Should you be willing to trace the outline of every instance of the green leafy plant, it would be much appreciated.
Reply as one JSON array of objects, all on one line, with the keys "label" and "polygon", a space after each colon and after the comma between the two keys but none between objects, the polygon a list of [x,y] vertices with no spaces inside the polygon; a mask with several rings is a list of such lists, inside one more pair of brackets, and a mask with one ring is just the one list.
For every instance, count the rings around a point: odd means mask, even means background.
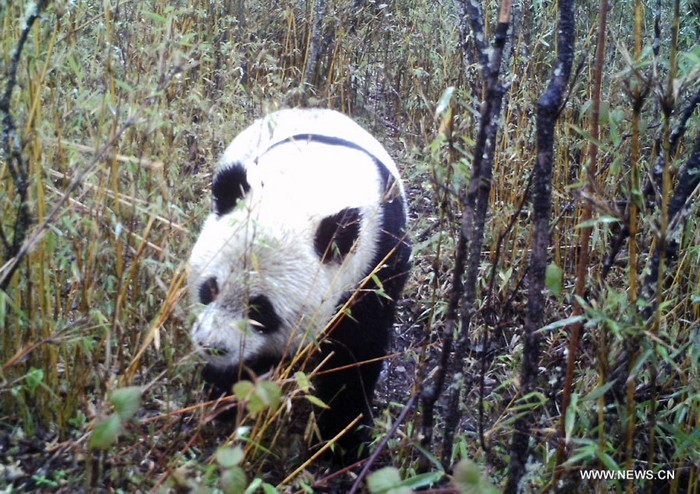
[{"label": "green leafy plant", "polygon": [[105,418],[98,421],[94,427],[88,444],[91,449],[107,449],[117,442],[119,436],[123,431],[123,424],[133,418],[138,411],[141,404],[142,392],[141,388],[137,386],[122,388],[116,390],[111,393],[109,400],[114,408],[114,412]]}]

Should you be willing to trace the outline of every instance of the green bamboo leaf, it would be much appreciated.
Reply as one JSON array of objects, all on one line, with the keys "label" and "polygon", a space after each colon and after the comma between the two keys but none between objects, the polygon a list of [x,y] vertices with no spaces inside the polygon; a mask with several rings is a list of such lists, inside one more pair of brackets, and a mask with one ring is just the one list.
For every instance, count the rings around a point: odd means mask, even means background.
[{"label": "green bamboo leaf", "polygon": [[435,116],[437,117],[444,113],[450,105],[453,95],[455,91],[455,86],[450,86],[444,90],[438,102],[435,112]]},{"label": "green bamboo leaf", "polygon": [[43,383],[44,379],[44,370],[36,368],[31,368],[26,375],[27,387],[31,395],[35,393],[37,388]]},{"label": "green bamboo leaf", "polygon": [[278,494],[278,490],[272,485],[268,483],[263,483],[263,486],[262,484],[264,494]]},{"label": "green bamboo leaf", "polygon": [[144,12],[145,16],[157,22],[164,24],[168,21],[167,20],[166,18],[154,12]]},{"label": "green bamboo leaf", "polygon": [[233,387],[233,393],[239,402],[243,402],[249,399],[249,397],[253,394],[254,390],[254,384],[249,381],[243,380],[235,383]]},{"label": "green bamboo leaf", "polygon": [[129,92],[133,92],[134,91],[134,87],[130,85],[126,82],[118,79],[115,79],[115,84],[120,88],[124,90]]},{"label": "green bamboo leaf", "polygon": [[395,467],[386,467],[372,473],[367,479],[367,483],[370,493],[375,494],[412,494],[412,490],[409,488],[401,485],[401,480],[399,472]]},{"label": "green bamboo leaf", "polygon": [[295,379],[300,389],[306,393],[312,388],[311,382],[307,375],[303,372],[300,371],[295,373]]},{"label": "green bamboo leaf", "polygon": [[574,324],[584,320],[586,318],[581,315],[577,316],[574,316],[556,321],[549,324],[539,329],[538,332],[546,332],[554,330]]},{"label": "green bamboo leaf", "polygon": [[222,489],[225,494],[243,494],[246,492],[247,482],[247,478],[243,469],[238,466],[233,466],[222,473],[220,479]]},{"label": "green bamboo leaf", "polygon": [[570,399],[569,405],[566,410],[565,421],[565,434],[567,439],[571,437],[576,423],[576,418],[578,407],[579,395],[576,393],[572,393]]},{"label": "green bamboo leaf", "polygon": [[599,452],[597,455],[598,457],[608,470],[617,471],[621,468],[610,455],[604,452]]},{"label": "green bamboo leaf", "polygon": [[555,296],[560,297],[563,291],[563,271],[557,264],[553,262],[547,266],[546,270],[545,281],[546,286]]},{"label": "green bamboo leaf", "polygon": [[572,124],[568,124],[571,129],[577,133],[590,142],[594,143],[601,150],[605,152],[614,152],[613,148],[609,146],[603,142],[599,139],[594,138],[590,133],[590,132],[583,129],[577,126]]},{"label": "green bamboo leaf", "polygon": [[279,404],[281,400],[282,392],[281,388],[277,383],[270,381],[263,381],[258,384],[257,389],[257,393],[261,398],[266,406],[270,408],[276,408]]},{"label": "green bamboo leaf", "polygon": [[601,217],[594,218],[583,222],[576,225],[575,228],[579,229],[586,228],[591,228],[600,224],[620,223],[618,222],[622,221],[618,218],[610,216],[599,216]]},{"label": "green bamboo leaf", "polygon": [[141,387],[137,386],[131,386],[118,389],[113,391],[110,397],[110,401],[114,406],[116,412],[122,420],[127,420],[133,417],[140,407],[142,395]]},{"label": "green bamboo leaf", "polygon": [[263,483],[262,479],[258,478],[254,478],[248,486],[246,490],[245,489],[244,494],[254,494]]},{"label": "green bamboo leaf", "polygon": [[215,456],[216,460],[221,467],[226,468],[232,468],[240,464],[244,458],[244,453],[241,447],[238,446],[234,447],[228,447],[224,446],[217,450]]},{"label": "green bamboo leaf", "polygon": [[601,386],[597,386],[594,390],[583,398],[583,401],[593,401],[597,400],[601,396],[608,392],[607,391],[613,387],[615,381],[611,381]]},{"label": "green bamboo leaf", "polygon": [[321,400],[315,396],[311,395],[305,395],[305,398],[310,402],[316,406],[317,406],[323,409],[330,409],[330,407]]},{"label": "green bamboo leaf", "polygon": [[433,485],[440,481],[443,477],[445,473],[438,471],[434,472],[427,472],[422,474],[418,474],[403,480],[401,483],[402,486],[407,487],[413,489],[419,489]]},{"label": "green bamboo leaf", "polygon": [[461,494],[495,494],[499,492],[483,475],[477,464],[472,461],[467,459],[463,459],[455,466],[453,480],[455,485]]},{"label": "green bamboo leaf", "polygon": [[118,414],[112,414],[105,419],[97,423],[91,434],[88,445],[90,449],[106,449],[113,445],[117,441],[118,437],[122,430],[122,422]]}]

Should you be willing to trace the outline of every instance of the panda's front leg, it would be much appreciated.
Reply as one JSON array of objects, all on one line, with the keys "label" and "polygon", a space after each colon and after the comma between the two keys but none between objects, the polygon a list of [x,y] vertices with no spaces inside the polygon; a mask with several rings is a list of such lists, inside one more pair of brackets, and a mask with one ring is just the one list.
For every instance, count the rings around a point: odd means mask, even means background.
[{"label": "panda's front leg", "polygon": [[364,294],[352,307],[350,315],[342,318],[323,344],[323,357],[330,356],[324,373],[315,382],[318,397],[331,407],[320,414],[318,424],[323,439],[330,440],[345,429],[361,415],[361,420],[358,426],[344,433],[336,443],[341,447],[334,452],[334,457],[342,463],[350,463],[367,455],[371,428],[373,423],[372,406],[374,391],[382,366],[381,357],[385,356],[394,314],[394,304],[391,300],[380,298],[377,294],[369,292]]},{"label": "panda's front leg", "polygon": [[356,358],[336,344],[329,344],[329,349],[333,350],[333,356],[328,362],[334,367],[349,367],[342,370],[329,369],[327,373],[317,378],[315,384],[318,397],[327,404],[330,408],[321,412],[318,418],[318,426],[323,440],[330,440],[343,431],[360,416],[360,420],[355,427],[344,432],[337,442],[333,451],[335,459],[344,464],[351,463],[367,455],[367,445],[370,440],[370,429],[372,425],[371,405],[374,388],[381,369],[381,363],[360,364]]}]

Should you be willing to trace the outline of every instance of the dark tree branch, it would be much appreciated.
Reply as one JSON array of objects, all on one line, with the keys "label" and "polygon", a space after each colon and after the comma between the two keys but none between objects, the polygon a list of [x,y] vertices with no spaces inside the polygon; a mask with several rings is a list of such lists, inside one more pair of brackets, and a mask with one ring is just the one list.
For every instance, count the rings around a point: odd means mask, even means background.
[{"label": "dark tree branch", "polygon": [[[18,41],[11,58],[7,73],[7,82],[0,103],[0,112],[2,116],[2,151],[15,187],[18,202],[12,238],[10,239],[0,225],[0,236],[5,252],[3,257],[6,264],[17,256],[26,237],[31,221],[28,192],[29,184],[29,174],[28,165],[22,155],[22,145],[11,110],[11,103],[13,91],[17,84],[17,73],[21,56],[30,32],[35,22],[40,16],[49,0],[39,0],[26,18]],[[4,274],[0,283],[0,290],[5,290],[19,265],[15,263],[10,267],[10,271]]]},{"label": "dark tree branch", "polygon": [[468,17],[468,23],[471,27],[472,34],[479,54],[479,61],[482,68],[484,77],[486,77],[489,65],[488,46],[485,39],[482,7],[480,3],[470,0],[465,0],[464,5],[465,13],[464,17],[465,21]]},{"label": "dark tree branch", "polygon": [[[494,45],[493,57],[489,65],[486,58],[482,58],[483,70],[487,86],[487,95],[482,106],[479,132],[475,148],[471,182],[466,193],[462,199],[465,215],[457,247],[455,263],[452,273],[452,283],[442,335],[442,347],[437,371],[433,383],[425,387],[421,396],[423,447],[430,448],[433,438],[434,405],[443,392],[447,374],[452,375],[457,379],[449,389],[447,424],[443,438],[441,462],[448,467],[456,427],[461,415],[458,404],[464,381],[458,377],[464,375],[462,353],[468,345],[468,328],[474,302],[483,231],[491,182],[492,166],[502,98],[505,90],[498,82],[503,50],[505,44],[511,8],[511,0],[503,0]],[[474,39],[483,41],[483,21],[478,7],[467,1],[464,6],[464,17],[469,19]],[[467,265],[467,282],[471,285],[468,296],[464,294],[463,277]],[[459,325],[462,334],[453,353],[455,334]],[[482,45],[479,53],[487,54]],[[458,322],[461,302],[462,316]],[[463,43],[463,50],[467,50],[467,44]]]},{"label": "dark tree branch", "polygon": [[314,17],[313,28],[310,51],[308,55],[307,64],[304,76],[304,84],[311,85],[314,83],[316,76],[316,72],[321,52],[320,48],[321,44],[322,28],[324,20],[326,16],[326,10],[327,0],[317,0],[315,13]]},{"label": "dark tree branch", "polygon": [[[461,7],[459,27],[461,46],[464,61],[467,68],[467,72],[472,72],[471,66],[478,66],[481,72],[482,81],[486,80],[488,71],[489,61],[489,48],[484,31],[483,10],[480,2],[472,0],[462,0],[458,2]],[[478,84],[476,77],[467,77],[468,82],[472,93],[477,101],[482,98],[482,86]]]},{"label": "dark tree branch", "polygon": [[659,141],[657,144],[661,151],[652,169],[647,176],[644,187],[644,196],[650,209],[656,209],[659,203],[658,198],[661,192],[661,183],[666,161],[668,159],[672,160],[676,154],[680,140],[684,135],[687,129],[687,123],[695,110],[700,103],[700,89],[698,89],[688,104],[680,114],[680,118],[678,123],[673,130],[670,137],[670,157],[666,158],[663,146]]},{"label": "dark tree branch", "polygon": [[700,103],[700,89],[699,87],[691,98],[687,106],[681,111],[679,121],[678,123],[671,133],[671,154],[672,156],[676,154],[680,140],[684,135],[687,129],[687,123],[690,118]]},{"label": "dark tree branch", "polygon": [[443,391],[452,352],[455,330],[457,324],[459,303],[461,299],[463,291],[462,276],[464,272],[466,249],[466,241],[463,236],[460,236],[456,250],[455,265],[452,272],[452,285],[445,316],[445,323],[441,332],[441,350],[439,363],[434,382],[424,387],[421,397],[422,411],[422,446],[429,450],[432,444],[433,438],[434,410],[437,400]]},{"label": "dark tree branch", "polygon": [[[540,335],[536,332],[543,324],[544,305],[545,301],[544,284],[550,237],[550,226],[552,186],[552,176],[554,160],[554,135],[556,122],[572,68],[574,55],[575,33],[574,0],[559,0],[558,59],[548,88],[538,102],[537,121],[537,139],[538,155],[534,170],[533,199],[534,237],[529,269],[528,303],[524,331],[524,344],[521,377],[521,396],[527,396],[535,389],[539,357],[539,345]],[[532,418],[526,413],[515,420],[511,448],[510,470],[504,492],[515,493],[525,470],[528,452]]]},{"label": "dark tree branch", "polygon": [[[530,173],[520,201],[506,226],[500,234],[496,243],[496,249],[492,261],[487,291],[484,298],[487,302],[488,312],[493,315],[497,312],[493,295],[497,270],[500,259],[504,241],[511,232],[522,212],[528,199],[534,175]],[[485,331],[481,357],[481,365],[479,377],[478,429],[481,448],[487,453],[490,449],[486,442],[484,431],[484,425],[485,413],[484,406],[486,371],[487,373],[487,362],[489,359],[490,336],[488,331]],[[502,306],[506,308],[509,304],[508,302]],[[492,323],[488,327],[495,327]]]},{"label": "dark tree branch", "polygon": [[491,60],[486,71],[486,97],[482,105],[480,127],[473,155],[472,173],[463,202],[464,212],[460,241],[466,246],[466,265],[464,289],[461,302],[461,315],[459,323],[459,336],[455,342],[454,355],[450,355],[449,373],[455,377],[455,385],[450,387],[447,402],[447,409],[441,459],[444,464],[448,464],[451,456],[455,432],[461,416],[460,397],[464,390],[466,370],[466,356],[470,341],[470,324],[475,312],[475,304],[484,228],[488,207],[492,176],[492,171],[499,126],[498,116],[500,115],[503,96],[506,90],[498,81],[510,21],[512,4],[510,0],[502,0],[499,19],[496,29]]}]

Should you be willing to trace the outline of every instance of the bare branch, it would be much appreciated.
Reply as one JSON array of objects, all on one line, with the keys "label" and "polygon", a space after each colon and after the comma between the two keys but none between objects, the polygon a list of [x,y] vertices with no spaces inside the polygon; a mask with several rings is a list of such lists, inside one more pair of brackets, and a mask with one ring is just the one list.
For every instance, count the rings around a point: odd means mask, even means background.
[{"label": "bare branch", "polygon": [[[20,59],[31,29],[49,0],[42,0],[33,5],[26,18],[18,41],[11,58],[7,74],[7,83],[0,99],[0,112],[2,116],[2,152],[7,163],[9,171],[15,186],[15,192],[18,197],[17,213],[14,220],[13,235],[10,240],[4,230],[0,228],[0,235],[5,252],[3,257],[6,263],[17,255],[25,238],[31,222],[28,200],[29,177],[28,166],[22,155],[22,148],[21,139],[17,132],[15,121],[11,111],[11,102],[13,91],[17,84],[17,73]],[[5,290],[16,267],[4,275],[0,284],[0,289]]]},{"label": "bare branch", "polygon": [[[552,202],[552,179],[554,160],[555,125],[571,72],[574,57],[575,29],[574,0],[559,0],[559,14],[558,58],[548,88],[538,101],[537,126],[537,143],[538,153],[534,171],[533,196],[534,235],[528,275],[528,303],[525,323],[523,357],[521,376],[521,396],[526,396],[535,390],[540,349],[539,344],[540,336],[537,331],[543,324],[544,305],[545,299],[544,286],[550,236],[550,221]],[[532,418],[530,414],[524,413],[515,420],[511,448],[510,470],[504,493],[515,493],[525,470],[528,452]]]}]

